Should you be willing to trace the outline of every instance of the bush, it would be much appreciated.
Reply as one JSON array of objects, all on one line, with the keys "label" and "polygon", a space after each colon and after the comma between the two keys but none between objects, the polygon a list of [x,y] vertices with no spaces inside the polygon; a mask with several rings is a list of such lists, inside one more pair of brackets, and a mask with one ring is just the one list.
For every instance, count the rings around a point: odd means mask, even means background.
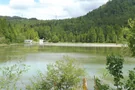
[{"label": "bush", "polygon": [[114,86],[118,87],[117,88],[117,90],[121,90],[122,89],[121,85],[122,87],[122,82],[121,84],[120,80],[123,79],[123,71],[122,73],[123,64],[124,60],[122,56],[118,55],[115,55],[111,54],[113,55],[108,55],[107,58],[107,64],[106,62],[107,68],[109,72],[114,78]]},{"label": "bush", "polygon": [[33,85],[32,86],[28,86],[27,89],[30,90],[52,90],[50,89],[54,88],[54,90],[74,90],[72,89],[79,87],[77,86],[81,86],[80,84],[82,80],[82,78],[86,75],[85,71],[81,66],[76,63],[75,64],[75,60],[71,58],[65,57],[64,60],[55,61],[57,62],[55,64],[51,64],[47,66],[47,72],[45,76],[43,73],[40,73],[38,78],[37,79],[38,81],[37,82],[33,81],[32,82]]},{"label": "bush", "polygon": [[129,70],[129,74],[128,79],[125,84],[125,86],[126,90],[135,90],[135,67],[134,70]]},{"label": "bush", "polygon": [[110,86],[106,84],[102,84],[100,80],[99,79],[94,77],[94,81],[95,87],[94,85],[94,90],[110,90],[109,87]]},{"label": "bush", "polygon": [[8,66],[4,67],[1,67],[0,70],[0,90],[16,90],[17,88],[16,84],[20,78],[22,74],[28,70],[28,67],[27,69],[25,64],[18,63],[13,65],[6,67]]}]

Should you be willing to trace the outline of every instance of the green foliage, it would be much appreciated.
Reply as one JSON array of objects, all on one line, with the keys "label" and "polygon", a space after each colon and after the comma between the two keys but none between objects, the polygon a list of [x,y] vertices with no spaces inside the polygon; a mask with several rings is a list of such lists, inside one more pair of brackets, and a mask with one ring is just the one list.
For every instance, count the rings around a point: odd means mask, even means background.
[{"label": "green foliage", "polygon": [[44,38],[45,41],[46,39],[46,41],[50,39],[51,37],[51,33],[50,28],[51,30],[50,26],[46,25],[47,26],[37,27],[33,28],[36,30],[34,31],[37,31],[39,38],[42,39]]},{"label": "green foliage", "polygon": [[122,73],[123,64],[124,60],[122,56],[116,55],[111,54],[113,55],[108,55],[106,59],[108,61],[106,62],[107,68],[109,72],[114,78],[114,86],[117,86],[117,90],[121,90],[122,89],[121,85],[122,87],[122,82],[121,84],[120,80],[123,79],[123,71]]},{"label": "green foliage", "polygon": [[6,37],[0,37],[0,44],[8,43],[9,41],[6,39],[4,38]]},{"label": "green foliage", "polygon": [[6,19],[4,18],[0,18],[0,32],[1,36],[3,34],[5,34],[7,25]]},{"label": "green foliage", "polygon": [[[83,68],[79,66],[76,62],[75,64],[75,60],[71,58],[65,57],[64,60],[55,61],[57,62],[55,64],[51,64],[47,66],[47,73],[46,73],[47,75],[46,76],[43,74],[41,72],[37,82],[33,83],[33,86],[30,87],[29,85],[28,90],[50,90],[50,89],[54,88],[54,90],[72,90],[77,87],[80,86],[81,81],[82,79],[85,75],[86,74]],[[34,85],[34,89],[33,88]]]},{"label": "green foliage", "polygon": [[25,64],[18,63],[13,65],[12,65],[8,67],[5,66],[0,68],[0,90],[17,90],[17,85],[16,87],[17,83],[24,72],[26,72],[28,69]]},{"label": "green foliage", "polygon": [[52,42],[56,43],[59,42],[59,39],[57,35],[54,35],[52,38]]},{"label": "green foliage", "polygon": [[104,84],[103,85],[99,79],[94,77],[94,81],[95,87],[94,85],[94,90],[110,90],[108,85]]},{"label": "green foliage", "polygon": [[71,31],[68,36],[68,40],[69,42],[73,42],[74,38],[73,33]]},{"label": "green foliage", "polygon": [[122,36],[123,41],[127,42],[130,34],[130,31],[128,27],[121,28],[124,30],[122,30],[123,38]]},{"label": "green foliage", "polygon": [[135,67],[134,70],[129,70],[129,74],[128,79],[126,82],[125,87],[126,90],[135,90]]},{"label": "green foliage", "polygon": [[88,42],[93,42],[91,43],[96,42],[97,38],[97,36],[96,32],[94,28],[91,28],[88,33]]},{"label": "green foliage", "polygon": [[101,43],[105,42],[105,39],[103,31],[100,27],[97,31],[97,42]]},{"label": "green foliage", "polygon": [[[127,81],[126,78],[123,77],[123,71],[122,73],[123,64],[124,60],[122,56],[118,55],[115,55],[111,54],[113,55],[108,55],[106,59],[107,61],[106,66],[107,64],[107,66],[106,70],[107,68],[109,72],[114,78],[114,86],[118,87],[117,88],[117,90],[135,90],[135,85],[134,87],[135,83],[135,67],[134,70],[129,70],[129,75]],[[94,89],[97,90],[110,90],[109,86],[102,83],[101,82],[98,78],[94,78],[95,84]],[[125,81],[122,83],[121,80]]]},{"label": "green foliage", "polygon": [[1,42],[2,44],[4,42],[7,43],[11,42],[11,35],[10,34],[11,30],[9,29],[11,28],[10,24],[8,29],[8,24],[5,18],[0,18],[0,38],[1,38],[3,42]]},{"label": "green foliage", "polygon": [[31,39],[37,41],[38,41],[38,37],[39,39],[38,34],[35,30],[34,32],[34,29],[28,29],[25,33],[26,39]]},{"label": "green foliage", "polygon": [[[50,84],[50,82],[46,79],[46,75],[39,71],[38,70],[38,75],[33,77],[31,80],[31,84],[26,86],[26,90],[51,90],[52,86],[52,84]],[[33,78],[34,78],[34,79],[33,80]]]},{"label": "green foliage", "polygon": [[128,41],[129,44],[128,45],[131,51],[132,51],[132,55],[135,56],[135,18],[134,20],[130,19],[128,21],[128,25],[130,26],[129,30]]}]

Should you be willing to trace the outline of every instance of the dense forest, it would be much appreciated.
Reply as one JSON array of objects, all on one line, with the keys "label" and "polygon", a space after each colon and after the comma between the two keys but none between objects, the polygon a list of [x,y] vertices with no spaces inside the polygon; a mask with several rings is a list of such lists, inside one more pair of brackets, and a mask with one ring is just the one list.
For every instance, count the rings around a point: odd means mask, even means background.
[{"label": "dense forest", "polygon": [[0,16],[0,43],[20,43],[22,42],[26,39],[32,39],[36,41],[39,39],[43,39],[43,37],[45,41],[54,42],[78,42],[95,43],[93,42],[100,43],[121,43],[127,39],[128,30],[124,27],[128,27],[128,22],[129,18],[134,18],[135,16],[135,0],[109,0],[107,3],[92,11],[83,16],[75,18],[70,19],[58,20],[38,20],[35,18],[30,18],[30,19],[18,17],[18,16],[11,17],[5,16]]}]

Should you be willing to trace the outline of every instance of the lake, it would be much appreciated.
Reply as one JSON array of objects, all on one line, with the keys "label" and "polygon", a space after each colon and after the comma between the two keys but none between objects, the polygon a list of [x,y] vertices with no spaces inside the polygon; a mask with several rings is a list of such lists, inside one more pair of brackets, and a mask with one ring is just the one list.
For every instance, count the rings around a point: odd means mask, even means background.
[{"label": "lake", "polygon": [[[106,73],[105,66],[106,68],[106,57],[107,55],[112,53],[121,54],[124,56],[125,60],[123,72],[126,77],[128,70],[134,68],[135,60],[135,59],[130,57],[129,54],[129,52],[126,47],[67,47],[63,46],[63,47],[56,46],[30,45],[11,45],[9,46],[1,46],[0,49],[0,65],[1,67],[7,65],[14,64],[18,61],[21,60],[22,62],[23,63],[30,66],[28,72],[24,73],[21,79],[24,85],[23,85],[19,83],[18,86],[20,88],[24,88],[26,83],[27,84],[29,83],[29,79],[37,75],[37,71],[40,70],[41,72],[45,72],[46,70],[46,65],[49,64],[53,63],[57,60],[61,60],[65,56],[71,57],[76,59],[77,61],[77,62],[81,63],[84,68],[85,68],[89,75],[88,76],[89,78],[87,79],[89,88],[92,88],[93,86],[94,85],[93,81],[93,77],[96,76],[101,78],[106,76],[103,75]],[[105,77],[109,80],[111,78]],[[94,89],[90,89],[92,90]]]}]

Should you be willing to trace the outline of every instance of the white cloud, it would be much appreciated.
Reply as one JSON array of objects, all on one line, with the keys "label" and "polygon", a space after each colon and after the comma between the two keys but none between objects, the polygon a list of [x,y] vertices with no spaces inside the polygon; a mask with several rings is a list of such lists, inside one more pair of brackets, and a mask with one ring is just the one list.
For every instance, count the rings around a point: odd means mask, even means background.
[{"label": "white cloud", "polygon": [[49,5],[47,4],[58,6],[70,6],[76,3],[75,2],[74,0],[39,0],[40,3],[43,3]]},{"label": "white cloud", "polygon": [[39,0],[39,2],[34,2],[34,0],[10,0],[10,1],[9,5],[4,6],[0,6],[0,8],[2,8],[4,9],[0,9],[0,15],[6,15],[13,16],[13,15],[26,17],[28,18],[35,17],[39,19],[55,19],[57,15],[58,20],[59,19],[68,18],[76,17],[84,15],[90,11],[100,6],[108,1],[109,0]]},{"label": "white cloud", "polygon": [[0,15],[8,16],[6,15],[10,16],[13,16],[14,10],[5,5],[0,5],[0,9],[1,7],[0,11]]},{"label": "white cloud", "polygon": [[11,8],[20,9],[26,9],[30,7],[34,6],[35,3],[34,0],[10,0],[10,4],[9,2]]}]

